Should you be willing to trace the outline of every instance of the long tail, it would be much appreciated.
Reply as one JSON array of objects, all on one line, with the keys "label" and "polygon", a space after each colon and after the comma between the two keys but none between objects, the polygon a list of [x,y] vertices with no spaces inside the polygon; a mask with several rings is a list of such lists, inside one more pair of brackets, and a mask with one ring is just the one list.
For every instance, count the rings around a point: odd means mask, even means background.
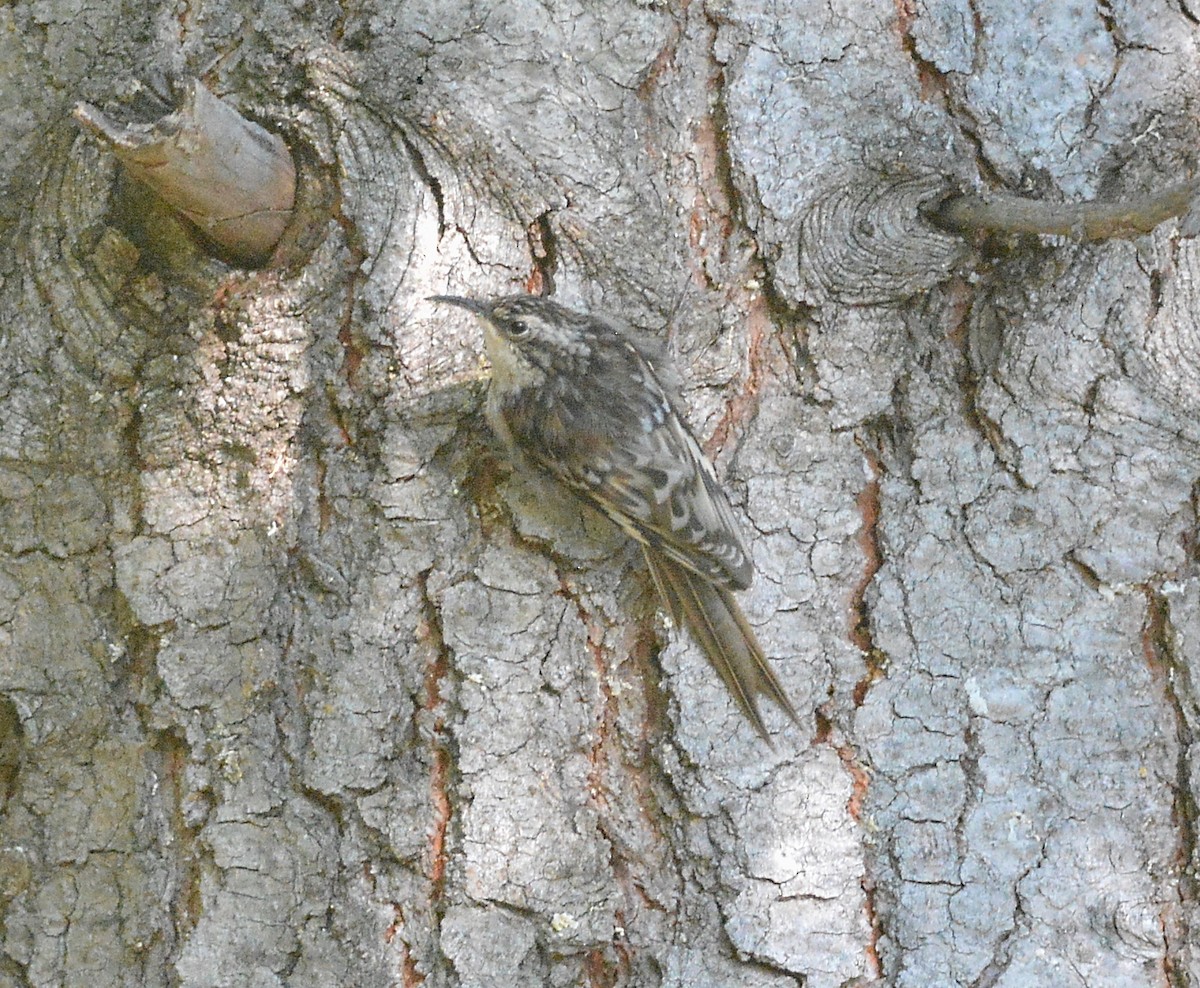
[{"label": "long tail", "polygon": [[753,727],[770,744],[770,738],[757,705],[757,696],[762,693],[776,703],[794,722],[799,723],[798,715],[771,669],[755,636],[731,592],[712,583],[649,546],[644,546],[646,560],[657,588],[676,624],[686,625]]}]

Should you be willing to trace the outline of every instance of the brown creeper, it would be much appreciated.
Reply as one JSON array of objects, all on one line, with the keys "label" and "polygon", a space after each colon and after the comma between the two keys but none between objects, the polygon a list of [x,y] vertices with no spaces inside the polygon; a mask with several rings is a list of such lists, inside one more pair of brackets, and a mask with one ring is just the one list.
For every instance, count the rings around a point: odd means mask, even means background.
[{"label": "brown creeper", "polygon": [[758,733],[770,740],[757,705],[757,693],[766,694],[796,722],[797,716],[731,592],[749,587],[754,571],[731,506],[709,463],[664,386],[656,358],[634,344],[625,331],[604,319],[573,312],[545,298],[517,295],[487,303],[450,295],[432,299],[466,308],[483,321],[492,374],[485,411],[489,422],[502,441],[605,513],[641,545],[656,587],[676,623],[687,626]]}]

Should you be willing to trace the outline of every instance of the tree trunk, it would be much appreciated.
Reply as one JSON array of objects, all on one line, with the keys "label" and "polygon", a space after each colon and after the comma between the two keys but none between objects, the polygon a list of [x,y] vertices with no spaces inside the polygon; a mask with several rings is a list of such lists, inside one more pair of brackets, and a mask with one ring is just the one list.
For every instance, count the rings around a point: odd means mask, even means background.
[{"label": "tree trunk", "polygon": [[[53,0],[2,5],[0,208],[0,986],[667,986],[671,988],[1200,985],[1197,826],[1200,616],[1195,479],[1200,466],[1200,249],[1173,220],[1141,238],[1087,245],[1026,235],[961,239],[927,224],[922,208],[957,189],[1003,189],[1050,201],[1133,198],[1176,183],[1194,164],[1200,11],[1167,0],[1075,6],[1052,0],[855,4],[411,4],[86,7]],[[614,314],[674,351],[690,416],[745,521],[758,573],[741,602],[805,726],[765,709],[775,747],[761,743],[690,640],[663,622],[639,557],[605,520],[504,458],[479,415],[481,339],[468,318],[425,301],[440,292],[480,297],[551,289],[564,304]],[[144,104],[130,78],[168,71],[195,77],[290,145],[301,183],[292,232],[269,265],[229,268],[69,118],[77,99],[126,115]]]}]

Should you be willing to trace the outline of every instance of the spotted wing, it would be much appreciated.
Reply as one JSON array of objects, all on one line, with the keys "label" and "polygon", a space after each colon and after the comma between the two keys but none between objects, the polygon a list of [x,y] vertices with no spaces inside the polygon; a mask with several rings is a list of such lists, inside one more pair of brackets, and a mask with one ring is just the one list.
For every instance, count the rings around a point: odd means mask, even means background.
[{"label": "spotted wing", "polygon": [[566,388],[507,422],[524,453],[605,512],[633,537],[707,579],[730,589],[743,589],[751,583],[753,569],[734,514],[709,462],[675,409],[649,363],[630,343],[622,342],[620,352],[612,354],[608,373],[596,375],[585,391]]}]

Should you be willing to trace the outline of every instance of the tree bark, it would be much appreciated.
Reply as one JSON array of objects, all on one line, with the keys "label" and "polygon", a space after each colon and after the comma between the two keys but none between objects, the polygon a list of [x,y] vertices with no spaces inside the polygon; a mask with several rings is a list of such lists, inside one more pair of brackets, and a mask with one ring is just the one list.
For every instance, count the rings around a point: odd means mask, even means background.
[{"label": "tree bark", "polygon": [[[54,1],[0,6],[0,314],[0,986],[666,986],[670,988],[1198,985],[1197,827],[1200,625],[1196,506],[1200,250],[1174,220],[1138,239],[1095,243],[1005,234],[965,241],[924,223],[922,202],[961,189],[1064,201],[1137,199],[1191,178],[1200,12],[1161,0],[1083,6],[1044,2],[572,4],[224,4],[112,8]],[[759,575],[741,603],[807,728],[766,710],[775,748],[764,747],[688,639],[663,623],[638,556],[604,520],[504,460],[479,416],[481,342],[468,322],[425,301],[437,292],[483,296],[552,288],[565,304],[612,313],[671,346],[690,414],[745,520]],[[137,103],[130,79],[150,68],[194,77],[289,144],[300,167],[296,227],[273,267],[229,268],[69,119],[72,105]]]}]

